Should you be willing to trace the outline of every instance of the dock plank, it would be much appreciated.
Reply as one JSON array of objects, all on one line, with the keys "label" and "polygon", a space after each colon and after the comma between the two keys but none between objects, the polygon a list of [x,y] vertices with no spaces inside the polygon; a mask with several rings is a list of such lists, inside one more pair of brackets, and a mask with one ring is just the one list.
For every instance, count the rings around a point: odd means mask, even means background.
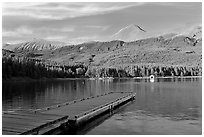
[{"label": "dock plank", "polygon": [[11,131],[4,129],[2,129],[2,134],[5,135],[17,135],[22,133],[20,132]]},{"label": "dock plank", "polygon": [[25,119],[25,120],[20,119],[10,118],[3,117],[2,120],[3,123],[6,123],[4,122],[9,123],[13,123],[14,125],[14,126],[18,124],[21,125],[19,124],[24,125],[31,125],[36,126],[41,125],[47,122],[43,121],[45,122],[42,121],[28,120]]},{"label": "dock plank", "polygon": [[[95,97],[91,97],[74,101],[70,102],[64,102],[64,103],[53,106],[48,107],[36,110],[37,111],[24,111],[8,113],[3,113],[2,118],[2,133],[5,134],[30,134],[35,133],[33,134],[40,133],[37,131],[51,129],[55,127],[56,127],[64,122],[72,120],[78,115],[77,119],[83,121],[92,117],[102,112],[104,111],[102,110],[107,110],[107,107],[117,104],[113,102],[121,103],[124,99],[124,101],[128,99],[132,98],[133,94],[124,92],[122,93],[112,93]],[[105,109],[101,109],[99,108],[104,108],[105,106]],[[87,114],[91,115],[89,116],[85,115]],[[122,98],[122,101],[118,101],[121,100]],[[58,125],[53,125],[56,124]]]},{"label": "dock plank", "polygon": [[15,128],[7,127],[3,127],[3,130],[14,132],[22,133],[27,131],[28,129],[17,128],[13,127]]},{"label": "dock plank", "polygon": [[27,125],[19,124],[15,123],[15,126],[14,123],[9,122],[5,123],[3,124],[5,125],[2,125],[3,130],[5,128],[10,128],[8,127],[13,128],[15,127],[16,128],[29,130],[35,127],[36,126],[25,124]]},{"label": "dock plank", "polygon": [[[48,114],[67,115],[77,115],[77,114],[90,109],[95,107],[100,106],[104,104],[109,103],[117,99],[122,96],[118,93],[115,94],[117,95],[113,94],[108,96],[109,97],[103,96],[99,98],[94,98],[82,101],[74,104],[61,107],[55,109],[51,109],[43,112],[41,113]],[[82,106],[84,107],[81,107]]]},{"label": "dock plank", "polygon": [[3,118],[13,118],[25,120],[36,120],[34,121],[38,120],[42,121],[40,120],[46,121],[50,121],[54,120],[60,116],[56,117],[49,117],[49,115],[46,116],[48,117],[42,117],[37,115],[29,116],[15,115],[8,114],[3,116],[5,117]]},{"label": "dock plank", "polygon": [[51,114],[50,115],[41,113],[36,113],[29,111],[30,112],[24,111],[15,111],[17,112],[12,112],[10,113],[4,112],[3,115],[19,115],[23,116],[27,117],[25,116],[32,117],[49,117],[47,116],[52,117],[54,118],[54,119],[58,117],[59,117],[59,115]]}]

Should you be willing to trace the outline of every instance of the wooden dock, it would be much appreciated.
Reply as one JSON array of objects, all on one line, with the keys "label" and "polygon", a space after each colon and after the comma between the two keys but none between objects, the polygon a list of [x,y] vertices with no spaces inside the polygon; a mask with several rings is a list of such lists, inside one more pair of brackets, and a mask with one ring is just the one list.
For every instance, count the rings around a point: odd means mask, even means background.
[{"label": "wooden dock", "polygon": [[60,129],[80,126],[84,124],[90,120],[99,116],[104,113],[109,112],[115,109],[119,106],[124,104],[130,101],[134,100],[136,93],[128,92],[113,92],[105,94],[96,96],[97,97],[92,97],[75,100],[71,102],[67,102],[60,104],[32,111],[20,111],[9,113],[2,113],[2,135],[17,134],[52,134],[55,130]]}]

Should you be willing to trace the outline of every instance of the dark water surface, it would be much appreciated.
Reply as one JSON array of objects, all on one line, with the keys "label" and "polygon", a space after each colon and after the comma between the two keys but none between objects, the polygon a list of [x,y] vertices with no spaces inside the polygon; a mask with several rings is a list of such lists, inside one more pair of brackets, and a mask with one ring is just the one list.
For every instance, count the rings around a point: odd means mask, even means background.
[{"label": "dark water surface", "polygon": [[92,96],[109,92],[120,91],[132,91],[137,93],[136,100],[128,105],[120,109],[117,113],[106,119],[104,119],[102,123],[84,132],[84,134],[113,134],[117,135],[126,134],[195,134],[202,134],[202,78],[159,78],[153,83],[146,79],[115,79],[111,81],[78,79],[79,80],[56,80],[44,82],[8,82],[2,84],[3,91],[2,96],[2,107],[3,111],[8,111],[27,110],[41,108],[52,105],[85,97]]}]

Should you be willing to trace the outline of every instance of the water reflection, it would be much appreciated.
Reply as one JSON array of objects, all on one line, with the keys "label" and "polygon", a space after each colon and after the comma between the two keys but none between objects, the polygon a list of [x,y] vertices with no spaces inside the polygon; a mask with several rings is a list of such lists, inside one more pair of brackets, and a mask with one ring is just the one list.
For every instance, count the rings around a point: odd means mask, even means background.
[{"label": "water reflection", "polygon": [[87,132],[87,134],[125,134],[201,134],[202,132],[202,80],[198,78],[194,79],[190,78],[185,79],[179,78],[178,79],[174,78],[157,79],[154,83],[151,83],[146,80],[136,80],[126,83],[126,88],[130,87],[134,89],[137,94],[135,102],[129,105],[123,109],[115,115],[107,120],[102,124]]},{"label": "water reflection", "polygon": [[[152,130],[151,134],[155,133],[159,134],[162,133],[173,133],[166,129],[163,131],[157,128],[150,126],[150,124],[157,125],[157,127],[163,128],[164,126],[169,127],[163,123],[173,126],[168,128],[176,131],[176,133],[182,133],[186,134],[188,130],[194,133],[200,133],[201,129],[202,101],[202,78],[158,78],[152,83],[147,79],[113,79],[112,81],[102,80],[88,80],[84,79],[72,80],[59,80],[39,82],[29,82],[3,83],[2,105],[3,111],[11,111],[16,110],[41,108],[47,106],[85,97],[93,96],[107,92],[132,91],[137,93],[135,102],[124,108],[111,118],[107,120],[96,128],[87,133],[90,134],[103,134],[106,132],[120,134],[124,133],[129,134],[150,134],[147,130],[148,128]],[[181,132],[177,130],[178,126],[184,126]],[[136,128],[126,129],[132,126]],[[178,123],[178,121],[184,122],[184,123]],[[185,122],[183,121],[187,121],[187,125]]]},{"label": "water reflection", "polygon": [[[159,105],[164,108],[170,108],[174,109],[182,103],[182,107],[193,103],[196,104],[200,99],[194,99],[197,98],[201,98],[201,80],[194,78],[189,78],[185,79],[179,78],[165,78],[161,79],[156,79],[154,83],[150,83],[148,79],[115,79],[112,81],[78,79],[80,80],[57,80],[53,81],[33,82],[23,82],[7,83],[3,83],[3,110],[10,109],[27,109],[40,108],[45,106],[62,102],[90,96],[94,96],[98,94],[102,94],[106,92],[123,91],[130,91],[137,92],[137,100],[141,102],[141,106],[144,107],[143,104],[149,104],[151,109],[159,103],[157,102],[164,103]],[[177,109],[180,110],[180,108]]]},{"label": "water reflection", "polygon": [[80,80],[56,80],[52,81],[32,82],[16,82],[12,83],[12,82],[3,83],[3,99],[2,97],[3,103],[3,109],[4,111],[8,110],[29,109],[41,108],[47,106],[67,101],[69,101],[85,97],[94,96],[98,94],[102,94],[106,92],[110,92],[110,81],[88,80],[82,79],[78,79]]}]

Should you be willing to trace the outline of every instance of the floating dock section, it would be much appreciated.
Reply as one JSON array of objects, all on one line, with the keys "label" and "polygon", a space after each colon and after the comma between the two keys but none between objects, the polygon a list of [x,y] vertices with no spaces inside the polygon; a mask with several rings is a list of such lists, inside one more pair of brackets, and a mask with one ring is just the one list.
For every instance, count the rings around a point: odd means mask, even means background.
[{"label": "floating dock section", "polygon": [[118,107],[131,101],[135,99],[136,93],[130,92],[112,92],[108,93],[94,97],[83,98],[81,99],[52,106],[32,111],[19,111],[7,113],[2,114],[2,135],[17,134],[53,134],[55,131],[69,128],[73,128],[81,126],[85,124],[91,120],[105,113],[111,112]]}]

